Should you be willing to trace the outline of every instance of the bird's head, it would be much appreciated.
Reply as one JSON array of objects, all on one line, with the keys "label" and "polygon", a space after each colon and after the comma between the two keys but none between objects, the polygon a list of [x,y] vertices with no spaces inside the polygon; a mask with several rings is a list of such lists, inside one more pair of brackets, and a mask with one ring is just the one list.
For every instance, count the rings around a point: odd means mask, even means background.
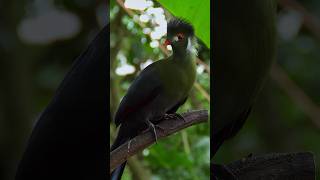
[{"label": "bird's head", "polygon": [[184,20],[180,19],[173,19],[168,22],[167,27],[167,37],[164,44],[165,46],[170,45],[171,45],[174,53],[183,53],[192,52],[190,53],[196,54],[197,52],[196,47],[197,49],[197,44],[196,39],[194,35],[194,29],[191,24]]}]

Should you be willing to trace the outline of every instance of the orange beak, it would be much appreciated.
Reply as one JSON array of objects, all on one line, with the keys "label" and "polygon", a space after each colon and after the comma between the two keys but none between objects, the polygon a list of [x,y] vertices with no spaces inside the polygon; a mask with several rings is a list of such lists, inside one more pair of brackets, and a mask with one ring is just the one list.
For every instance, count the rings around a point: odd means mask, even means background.
[{"label": "orange beak", "polygon": [[167,39],[166,39],[164,43],[165,48],[167,45],[171,45],[171,41]]}]

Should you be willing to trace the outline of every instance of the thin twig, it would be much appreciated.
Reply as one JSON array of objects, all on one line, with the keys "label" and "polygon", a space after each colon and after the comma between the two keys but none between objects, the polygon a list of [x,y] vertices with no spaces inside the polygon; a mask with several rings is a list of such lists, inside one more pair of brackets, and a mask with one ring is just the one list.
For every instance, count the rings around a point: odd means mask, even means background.
[{"label": "thin twig", "polygon": [[199,83],[195,83],[194,85],[196,89],[198,89],[208,102],[210,102],[210,96],[206,91]]},{"label": "thin twig", "polygon": [[[136,154],[151,145],[155,142],[155,138],[152,130],[140,134],[131,140],[125,143],[110,153],[110,173],[119,165],[124,162],[130,157]],[[183,129],[196,124],[203,123],[208,121],[208,110],[199,110],[197,111],[193,111],[182,114],[184,120],[178,118],[174,118],[168,119],[161,121],[157,126],[161,128],[156,128],[157,138],[160,139],[166,137],[175,133]]]},{"label": "thin twig", "polygon": [[318,128],[320,128],[320,107],[316,105],[308,95],[295,83],[279,65],[276,64],[272,67],[271,72],[271,76],[274,81],[282,88],[301,109],[310,119],[314,125]]},{"label": "thin twig", "polygon": [[298,1],[294,0],[280,0],[278,1],[281,6],[285,8],[289,8],[299,12],[302,16],[303,18],[303,22],[307,29],[308,28],[319,40],[320,38],[320,20],[315,16],[308,12]]}]

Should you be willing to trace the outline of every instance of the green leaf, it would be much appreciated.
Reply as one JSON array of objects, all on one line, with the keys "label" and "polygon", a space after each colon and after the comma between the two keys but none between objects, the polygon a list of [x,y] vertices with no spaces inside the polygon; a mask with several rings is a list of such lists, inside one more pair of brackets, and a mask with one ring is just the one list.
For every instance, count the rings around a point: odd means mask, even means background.
[{"label": "green leaf", "polygon": [[170,137],[172,138],[167,140],[170,141],[175,141],[170,143],[163,141],[157,142],[159,143],[151,148],[150,149],[150,154],[147,158],[145,158],[150,160],[150,162],[153,162],[152,165],[155,165],[169,169],[174,169],[180,167],[188,168],[192,168],[193,166],[192,162],[189,158],[187,154],[178,150],[181,146],[176,142],[178,141],[177,136],[173,136],[175,137]]},{"label": "green leaf", "polygon": [[165,8],[174,15],[174,16],[183,18],[187,20],[194,26],[195,30],[196,36],[203,41],[208,48],[210,48],[210,0],[185,0],[181,1],[175,0],[159,0],[159,1],[164,8]]}]

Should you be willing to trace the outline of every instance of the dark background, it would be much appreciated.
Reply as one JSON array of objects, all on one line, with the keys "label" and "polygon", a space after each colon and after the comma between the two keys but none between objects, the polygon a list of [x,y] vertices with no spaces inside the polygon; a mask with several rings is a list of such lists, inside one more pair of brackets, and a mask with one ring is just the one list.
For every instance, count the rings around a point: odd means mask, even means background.
[{"label": "dark background", "polygon": [[0,180],[14,179],[13,178],[17,163],[21,156],[32,129],[33,124],[41,112],[47,106],[59,84],[75,59],[87,46],[107,21],[106,10],[106,2],[102,0],[93,1],[91,0],[73,0],[67,1],[57,0],[53,1],[34,0],[30,1],[0,1]]},{"label": "dark background", "polygon": [[259,154],[275,152],[291,152],[310,151],[314,153],[316,165],[317,177],[319,177],[320,157],[320,69],[320,1],[316,0],[279,0],[277,23],[278,33],[278,40],[277,57],[276,62],[252,112],[244,126],[235,138],[226,142],[220,149],[215,158],[217,162],[228,163],[246,156],[251,153],[255,154]]}]

